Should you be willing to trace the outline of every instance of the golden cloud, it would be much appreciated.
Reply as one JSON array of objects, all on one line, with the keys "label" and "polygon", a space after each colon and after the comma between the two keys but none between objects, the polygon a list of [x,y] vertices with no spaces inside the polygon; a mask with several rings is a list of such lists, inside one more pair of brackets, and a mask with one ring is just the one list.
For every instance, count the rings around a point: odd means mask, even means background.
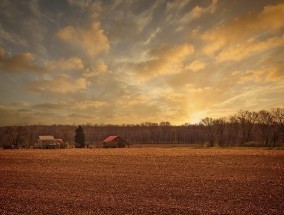
[{"label": "golden cloud", "polygon": [[140,105],[150,102],[150,98],[148,96],[144,95],[124,95],[122,96],[121,96],[119,100],[118,99],[117,104],[121,107],[129,107],[137,105]]},{"label": "golden cloud", "polygon": [[239,84],[243,84],[249,82],[263,82],[280,80],[280,79],[284,78],[284,74],[283,71],[284,67],[282,66],[274,66],[270,67],[257,69],[254,69],[248,70],[244,72],[237,71],[232,74],[232,78],[235,79],[237,79]]},{"label": "golden cloud", "polygon": [[83,72],[83,76],[88,78],[91,77],[95,77],[101,74],[103,74],[107,72],[108,68],[108,67],[102,59],[99,59],[95,64],[90,67],[86,68],[84,74]]},{"label": "golden cloud", "polygon": [[280,4],[276,5],[263,7],[265,8],[259,13],[253,12],[248,13],[220,27],[209,30],[202,34],[201,38],[205,41],[210,42],[202,50],[207,54],[213,54],[220,49],[225,45],[229,43],[239,41],[251,35],[255,35],[259,33],[277,31],[283,27],[284,27],[283,17],[284,11],[284,4]]},{"label": "golden cloud", "polygon": [[66,75],[61,75],[61,76],[51,79],[36,81],[32,82],[28,88],[30,90],[36,92],[42,93],[46,92],[51,93],[58,93],[60,94],[73,93],[87,88],[88,84],[87,80],[83,78],[76,79],[74,80],[70,77]]},{"label": "golden cloud", "polygon": [[57,32],[56,37],[66,42],[70,45],[80,49],[82,50],[86,50],[88,56],[93,57],[94,57],[100,53],[104,53],[108,52],[109,48],[109,42],[107,36],[105,35],[103,30],[102,30],[100,22],[95,22],[91,23],[87,28],[77,28],[70,26],[61,29]]},{"label": "golden cloud", "polygon": [[149,52],[149,60],[148,60],[134,64],[130,64],[131,69],[135,71],[142,80],[148,80],[159,75],[172,74],[181,72],[181,66],[186,57],[191,56],[194,52],[194,47],[190,44],[185,43],[177,46],[170,46],[168,45],[153,49]]},{"label": "golden cloud", "polygon": [[[122,94],[118,95],[114,101],[106,108],[104,107],[105,112],[112,112],[112,116],[111,119],[116,122],[123,123],[138,123],[148,121],[157,122],[166,120],[176,124],[182,122],[188,111],[187,107],[189,101],[186,94],[181,93],[171,92],[167,92],[153,89],[149,92],[145,92],[142,94],[133,92],[129,94]],[[118,107],[116,109],[110,108],[114,106]]]},{"label": "golden cloud", "polygon": [[77,70],[82,70],[84,67],[84,65],[81,59],[76,57],[74,57],[66,60],[64,59],[57,60],[53,61],[50,61],[44,66],[48,69],[46,70],[60,71]]},{"label": "golden cloud", "polygon": [[266,50],[269,49],[276,47],[284,46],[284,36],[280,37],[276,37],[270,38],[264,41],[259,42],[252,40],[254,41],[248,41],[244,43],[238,44],[229,48],[230,49],[226,49],[218,54],[217,59],[216,57],[217,62],[230,61],[238,61],[243,59],[255,53],[261,52]]},{"label": "golden cloud", "polygon": [[60,109],[80,111],[84,110],[84,111],[88,110],[92,110],[101,108],[105,108],[109,103],[104,101],[96,100],[84,100],[80,101],[80,100],[73,103],[68,102],[50,103],[45,103],[34,105],[33,108],[42,109],[40,110],[51,109],[58,110]]},{"label": "golden cloud", "polygon": [[79,101],[75,103],[72,107],[72,109],[77,110],[87,110],[87,109],[91,110],[96,109],[103,108],[107,107],[109,103],[104,101],[94,100],[85,100],[83,101]]},{"label": "golden cloud", "polygon": [[222,92],[222,90],[218,88],[206,87],[201,88],[188,84],[184,89],[179,92],[160,93],[159,99],[157,99],[159,107],[163,110],[160,115],[166,119],[176,124],[184,123],[187,120],[192,123],[197,123],[201,116],[205,116],[208,110],[228,96],[227,94]]},{"label": "golden cloud", "polygon": [[222,116],[224,111],[228,111],[228,113],[232,114],[237,112],[237,110],[244,109],[252,110],[254,111],[259,110],[264,108],[271,108],[276,107],[283,106],[283,94],[284,84],[280,85],[276,84],[277,85],[267,85],[260,87],[246,85],[245,90],[244,88],[240,88],[233,92],[225,99],[217,104],[210,110],[211,114],[209,115],[215,115],[218,117]]},{"label": "golden cloud", "polygon": [[0,48],[0,71],[5,72],[21,72],[40,71],[44,71],[44,69],[40,67],[35,64],[35,58],[33,54],[28,52],[27,53],[23,53],[11,56],[6,56],[5,54],[5,50],[2,48]]},{"label": "golden cloud", "polygon": [[185,67],[186,70],[191,70],[195,72],[196,72],[205,68],[206,67],[205,63],[204,63],[200,61],[196,60],[194,61]]}]

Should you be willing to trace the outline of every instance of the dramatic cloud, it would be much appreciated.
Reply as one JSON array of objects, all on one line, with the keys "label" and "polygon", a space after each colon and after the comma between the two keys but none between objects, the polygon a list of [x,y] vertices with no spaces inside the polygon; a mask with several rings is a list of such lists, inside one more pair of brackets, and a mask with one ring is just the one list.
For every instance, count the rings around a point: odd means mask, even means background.
[{"label": "dramatic cloud", "polygon": [[220,54],[216,57],[218,62],[227,61],[238,61],[243,59],[253,54],[258,53],[264,51],[268,49],[272,49],[277,48],[284,47],[284,36],[280,37],[276,37],[270,38],[264,41],[260,41],[260,42],[254,40],[250,40],[240,44],[235,45],[219,53]]},{"label": "dramatic cloud", "polygon": [[35,58],[32,53],[24,53],[12,56],[7,56],[4,49],[2,48],[0,48],[0,72],[24,72],[43,71],[43,69],[35,64]]},{"label": "dramatic cloud", "polygon": [[180,44],[182,45],[174,46],[164,46],[154,49],[151,50],[148,55],[149,59],[139,63],[131,65],[135,72],[137,72],[138,76],[142,78],[143,80],[147,80],[155,76],[168,74],[177,73],[180,71],[180,67],[183,62],[185,58],[193,54],[194,53],[194,49],[192,45],[188,44]]},{"label": "dramatic cloud", "polygon": [[1,11],[0,16],[0,126],[22,123],[63,124],[103,123],[108,124],[133,124],[149,121],[155,122],[169,121],[173,124],[198,123],[200,119],[207,116],[218,117],[232,114],[240,109],[257,110],[284,106],[284,24],[283,20],[284,4],[278,0],[246,1],[189,0],[179,1],[154,1],[150,0],[138,1],[111,0],[107,1],[93,0],[30,1],[2,0],[0,4]]},{"label": "dramatic cloud", "polygon": [[86,89],[88,84],[87,80],[83,78],[81,78],[74,80],[70,77],[66,75],[62,75],[53,79],[50,79],[37,81],[32,82],[28,88],[29,90],[40,93],[48,92],[53,93],[61,93],[59,94],[73,93],[82,90]]},{"label": "dramatic cloud", "polygon": [[84,67],[83,63],[81,59],[76,57],[75,57],[64,60],[66,59],[55,60],[57,61],[52,61],[48,62],[45,66],[46,66],[47,70],[52,71],[63,71],[78,70],[82,70]]},{"label": "dramatic cloud", "polygon": [[87,78],[94,77],[99,76],[97,75],[105,74],[103,73],[107,72],[108,68],[104,61],[101,59],[100,58],[97,62],[90,67],[86,68],[84,73],[83,76]]},{"label": "dramatic cloud", "polygon": [[109,44],[108,39],[101,28],[101,26],[100,22],[94,22],[86,28],[85,29],[79,28],[75,28],[71,26],[66,27],[61,29],[57,32],[57,37],[62,40],[66,42],[70,45],[82,50],[86,50],[87,54],[91,57],[95,57],[96,55],[100,53],[104,53],[108,52],[109,48]]},{"label": "dramatic cloud", "polygon": [[207,44],[204,48],[204,52],[208,54],[212,54],[219,50],[222,47],[227,44],[232,42],[239,41],[247,37],[251,37],[253,35],[257,35],[261,33],[270,31],[275,32],[281,29],[284,25],[282,21],[284,10],[284,4],[278,4],[280,5],[269,6],[265,6],[263,10],[259,13],[251,12],[244,15],[233,20],[218,28],[211,29],[207,31],[202,35],[202,39],[211,43]]}]

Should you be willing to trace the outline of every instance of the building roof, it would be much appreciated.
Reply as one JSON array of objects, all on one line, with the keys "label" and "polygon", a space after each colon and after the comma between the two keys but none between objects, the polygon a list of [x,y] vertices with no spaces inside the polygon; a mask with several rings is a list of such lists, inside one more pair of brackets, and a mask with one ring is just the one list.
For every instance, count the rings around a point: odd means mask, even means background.
[{"label": "building roof", "polygon": [[107,137],[104,141],[103,139],[103,142],[111,142],[117,138],[119,136],[111,136]]},{"label": "building roof", "polygon": [[54,140],[54,137],[50,135],[46,136],[39,136],[39,140]]},{"label": "building roof", "polygon": [[104,140],[102,141],[105,143],[111,142],[117,139],[122,140],[120,141],[125,141],[125,140],[118,136],[110,136],[108,137]]}]

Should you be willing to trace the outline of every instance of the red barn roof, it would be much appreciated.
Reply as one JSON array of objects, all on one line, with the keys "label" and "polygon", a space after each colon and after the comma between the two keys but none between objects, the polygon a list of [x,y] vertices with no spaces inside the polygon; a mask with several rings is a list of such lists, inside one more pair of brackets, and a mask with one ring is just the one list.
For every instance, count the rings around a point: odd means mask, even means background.
[{"label": "red barn roof", "polygon": [[104,140],[102,142],[104,147],[107,148],[122,148],[126,146],[127,144],[127,142],[125,140],[118,136],[110,136],[108,137]]},{"label": "red barn roof", "polygon": [[114,141],[116,138],[119,138],[119,136],[110,136],[108,137],[104,140],[103,141],[104,143],[105,141],[105,143]]}]

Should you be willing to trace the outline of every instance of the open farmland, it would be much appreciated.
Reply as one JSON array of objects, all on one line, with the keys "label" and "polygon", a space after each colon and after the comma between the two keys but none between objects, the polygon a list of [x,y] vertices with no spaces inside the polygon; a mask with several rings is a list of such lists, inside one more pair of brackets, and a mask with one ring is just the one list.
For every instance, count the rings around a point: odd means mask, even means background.
[{"label": "open farmland", "polygon": [[79,149],[57,150],[0,150],[0,214],[283,214],[284,208],[284,150],[242,149],[195,149],[183,148],[141,148],[119,149]]}]

